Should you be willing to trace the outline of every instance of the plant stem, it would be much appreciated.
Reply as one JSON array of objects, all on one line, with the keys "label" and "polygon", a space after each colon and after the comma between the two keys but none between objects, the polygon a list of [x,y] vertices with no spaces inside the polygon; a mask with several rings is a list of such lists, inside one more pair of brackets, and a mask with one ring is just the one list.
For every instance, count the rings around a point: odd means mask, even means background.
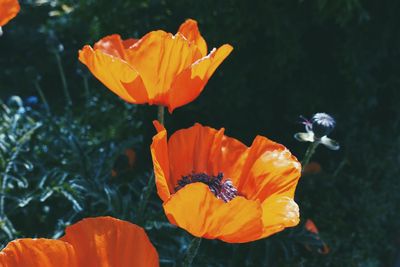
[{"label": "plant stem", "polygon": [[50,110],[49,106],[42,89],[41,88],[37,80],[36,82],[35,80],[34,85],[38,93],[40,98],[44,105],[46,111],[49,116],[50,114]]},{"label": "plant stem", "polygon": [[307,149],[304,157],[302,161],[301,162],[302,167],[304,168],[310,161],[312,156],[315,152],[317,147],[319,144],[319,143],[317,140],[316,142],[312,142],[308,148]]},{"label": "plant stem", "polygon": [[58,53],[56,51],[55,53],[56,59],[59,71],[62,82],[64,94],[67,100],[67,105],[70,106],[72,105],[72,101],[71,97],[69,93],[67,82],[61,61],[61,59]]},{"label": "plant stem", "polygon": [[[142,194],[142,197],[141,202],[138,209],[138,220],[139,224],[144,222],[145,212],[147,205],[149,199],[154,188],[154,185],[155,175],[153,171],[152,174],[149,178],[148,182]],[[158,111],[157,118],[159,122],[163,125],[164,125],[164,107],[162,106],[158,106]]]},{"label": "plant stem", "polygon": [[89,103],[90,99],[90,91],[88,82],[88,78],[85,76],[84,75],[83,80],[85,93],[86,103]]},{"label": "plant stem", "polygon": [[160,124],[164,125],[164,106],[159,105],[158,108],[158,120],[160,123]]},{"label": "plant stem", "polygon": [[192,263],[198,252],[202,239],[197,237],[194,237],[190,243],[187,250],[186,255],[183,262],[182,266],[184,267],[188,267],[192,266]]}]

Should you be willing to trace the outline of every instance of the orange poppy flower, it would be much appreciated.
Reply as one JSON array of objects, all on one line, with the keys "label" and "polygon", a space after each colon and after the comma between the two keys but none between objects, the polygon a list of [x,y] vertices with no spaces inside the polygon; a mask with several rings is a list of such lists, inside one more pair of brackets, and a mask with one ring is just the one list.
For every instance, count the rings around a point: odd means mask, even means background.
[{"label": "orange poppy flower", "polygon": [[215,70],[230,53],[233,48],[226,44],[217,49],[213,49],[207,56],[207,44],[199,32],[196,21],[189,19],[181,25],[176,35],[159,30],[150,32],[139,40],[132,39],[122,40],[120,36],[115,34],[106,37],[97,42],[93,47],[86,45],[79,52],[79,60],[89,68],[93,75],[112,91],[127,102],[138,104],[146,103],[167,106],[170,112],[176,108],[184,105],[196,99]]},{"label": "orange poppy flower", "polygon": [[155,120],[155,126],[159,132],[153,137],[151,148],[158,195],[163,201],[163,208],[170,222],[188,231],[194,236],[222,240],[226,242],[237,243],[247,242],[267,237],[288,227],[297,225],[299,221],[299,209],[293,199],[296,186],[301,173],[301,165],[297,160],[285,147],[262,136],[257,136],[250,147],[233,138],[224,135],[224,129],[217,130],[197,124],[190,128],[176,131],[167,142],[167,130]]},{"label": "orange poppy flower", "polygon": [[4,25],[14,18],[20,10],[20,6],[17,0],[0,0],[0,27]]},{"label": "orange poppy flower", "polygon": [[304,226],[306,230],[312,234],[314,238],[314,242],[310,244],[305,244],[306,249],[310,251],[312,251],[316,250],[318,253],[323,254],[328,254],[330,250],[328,246],[321,238],[319,234],[319,230],[315,224],[311,219],[307,219],[307,220]]},{"label": "orange poppy flower", "polygon": [[6,267],[104,267],[159,266],[157,252],[149,240],[144,230],[140,227],[128,222],[109,217],[99,217],[97,218],[88,218],[66,228],[66,234],[58,240],[44,239],[18,239],[11,242],[0,252],[0,266]]}]

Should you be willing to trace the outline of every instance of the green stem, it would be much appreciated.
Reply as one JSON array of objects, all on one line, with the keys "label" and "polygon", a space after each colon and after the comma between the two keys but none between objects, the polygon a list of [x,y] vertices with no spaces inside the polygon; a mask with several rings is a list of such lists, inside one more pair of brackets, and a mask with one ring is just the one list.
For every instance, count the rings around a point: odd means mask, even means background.
[{"label": "green stem", "polygon": [[84,75],[83,80],[85,93],[86,103],[89,103],[90,99],[90,91],[88,82],[88,78],[85,76]]},{"label": "green stem", "polygon": [[198,252],[202,239],[200,238],[194,237],[190,243],[187,250],[186,255],[183,262],[182,266],[184,267],[188,267],[192,266],[192,263]]},{"label": "green stem", "polygon": [[72,105],[72,101],[71,97],[69,93],[67,82],[61,61],[61,59],[58,53],[56,51],[55,53],[56,59],[60,75],[62,82],[64,94],[67,100],[67,105],[70,106]]},{"label": "green stem", "polygon": [[315,152],[317,147],[319,144],[319,142],[312,142],[308,148],[307,149],[304,157],[302,161],[301,160],[301,164],[303,168],[310,162],[311,158]]},{"label": "green stem", "polygon": [[[144,222],[145,215],[145,211],[147,206],[148,201],[154,188],[154,184],[155,176],[154,171],[151,176],[149,178],[147,185],[142,194],[142,199],[138,209],[138,223],[140,224]],[[163,125],[164,125],[164,107],[162,106],[158,106],[158,114],[157,118],[159,122]]]},{"label": "green stem", "polygon": [[162,105],[158,106],[158,120],[163,126],[164,124],[164,106],[160,106]]},{"label": "green stem", "polygon": [[49,116],[50,114],[50,109],[47,101],[42,89],[41,88],[41,87],[38,82],[39,81],[35,81],[34,84],[35,88],[37,91],[41,100],[43,103],[46,111]]}]

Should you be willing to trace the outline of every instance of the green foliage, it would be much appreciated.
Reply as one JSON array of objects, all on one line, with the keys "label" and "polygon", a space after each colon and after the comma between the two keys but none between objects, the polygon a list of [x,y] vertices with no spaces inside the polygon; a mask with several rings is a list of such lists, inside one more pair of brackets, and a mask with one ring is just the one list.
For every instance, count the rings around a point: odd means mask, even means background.
[{"label": "green foliage", "polygon": [[[150,121],[156,117],[150,108],[123,104],[88,73],[77,60],[77,51],[85,44],[91,44],[107,34],[118,33],[125,37],[140,37],[150,30],[159,29],[175,32],[181,22],[189,16],[198,20],[201,31],[211,48],[226,43],[232,44],[235,50],[217,71],[200,97],[192,103],[175,111],[166,120],[170,131],[199,122],[216,127],[226,127],[227,133],[249,144],[256,134],[260,134],[283,143],[300,159],[306,149],[305,145],[296,143],[292,135],[302,129],[296,124],[297,116],[323,111],[333,115],[339,123],[332,137],[340,142],[342,149],[336,153],[319,146],[313,159],[321,164],[323,172],[302,177],[298,188],[296,201],[300,204],[303,222],[311,217],[318,227],[322,238],[332,249],[328,255],[308,251],[304,245],[318,245],[313,238],[304,233],[303,224],[267,239],[248,244],[233,245],[213,240],[203,240],[195,266],[390,266],[398,253],[399,197],[398,161],[400,116],[398,106],[400,100],[398,66],[400,60],[399,1],[348,0],[328,1],[266,1],[262,0],[246,1],[232,0],[222,1],[146,0],[129,1],[85,0],[37,1],[23,1],[21,13],[3,29],[5,34],[0,39],[0,97],[42,95],[39,106],[30,108],[13,102],[8,105],[1,104],[0,137],[0,197],[1,243],[23,236],[53,237],[62,235],[64,226],[86,216],[111,215],[138,223],[146,228],[159,253],[162,266],[178,266],[182,259],[191,237],[167,222],[154,188],[149,185],[151,166],[148,148],[153,131]],[[137,154],[137,163],[134,169],[111,175],[114,165],[125,149],[134,147]],[[65,87],[72,96],[72,106],[67,106]]]}]

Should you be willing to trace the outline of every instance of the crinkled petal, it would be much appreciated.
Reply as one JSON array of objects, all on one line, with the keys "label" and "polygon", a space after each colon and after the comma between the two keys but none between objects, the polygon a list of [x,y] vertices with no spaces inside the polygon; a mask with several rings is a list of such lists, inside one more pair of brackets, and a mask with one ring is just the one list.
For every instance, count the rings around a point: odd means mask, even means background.
[{"label": "crinkled petal", "polygon": [[261,238],[265,238],[286,228],[296,226],[299,222],[299,207],[292,198],[285,196],[281,196],[277,195],[267,198],[262,204],[262,210],[263,214],[262,217],[264,228]]},{"label": "crinkled petal", "polygon": [[282,145],[274,142],[263,136],[257,136],[253,142],[248,153],[248,156],[244,165],[242,173],[238,181],[236,181],[238,191],[247,198],[252,200],[257,199],[262,202],[267,198],[275,194],[285,195],[289,197],[293,198],[296,187],[301,174],[301,165],[293,155]]},{"label": "crinkled petal", "polygon": [[176,76],[172,83],[168,98],[169,98],[169,103],[168,108],[171,113],[176,108],[184,105],[192,101],[197,98],[210,78],[217,68],[231,52],[233,50],[232,46],[226,44],[210,52],[210,54],[200,59],[192,64]]},{"label": "crinkled petal", "polygon": [[255,201],[249,201],[240,196],[227,203],[216,198],[214,194],[210,191],[207,185],[200,183],[194,183],[185,186],[173,195],[168,201],[163,204],[164,210],[170,222],[186,230],[194,236],[212,239],[217,238],[226,242],[237,243],[248,242],[259,238],[262,233],[263,228],[261,219],[262,215],[261,206],[259,202]]},{"label": "crinkled petal", "polygon": [[177,181],[183,177],[193,173],[205,173],[209,175],[216,175],[221,171],[219,167],[219,159],[221,144],[224,132],[224,129],[216,130],[212,128],[203,126],[199,124],[197,124],[187,129],[183,129],[176,132],[171,136],[168,142],[168,149],[170,164],[170,170],[171,176],[170,180],[173,184],[173,187],[177,186]]},{"label": "crinkled petal", "polygon": [[157,252],[153,246],[142,228],[128,222],[109,217],[100,217],[96,218],[87,218],[71,226],[67,227],[65,236],[60,239],[69,243],[74,247],[78,258],[79,266],[92,267],[109,267],[113,266],[124,267],[139,266],[137,267],[159,266]]},{"label": "crinkled petal", "polygon": [[194,42],[200,51],[202,56],[206,56],[207,52],[208,51],[206,42],[203,37],[202,37],[198,28],[197,21],[196,21],[192,19],[188,19],[183,23],[181,24],[179,29],[178,32],[184,36],[184,37],[190,41]]},{"label": "crinkled petal", "polygon": [[151,32],[146,35],[126,51],[129,64],[140,74],[148,91],[150,104],[159,104],[168,105],[167,92],[170,88],[175,76],[183,70],[201,57],[201,53],[195,45],[191,45],[180,33],[175,36],[160,30]]},{"label": "crinkled petal", "polygon": [[69,244],[60,240],[40,239],[18,239],[9,243],[0,253],[0,266],[5,267],[77,267],[83,265],[78,265],[74,248]]},{"label": "crinkled petal", "polygon": [[237,183],[240,177],[244,165],[248,156],[249,148],[241,142],[236,139],[230,137],[224,136],[222,140],[221,149],[221,160],[220,169],[223,173],[225,178],[232,180],[233,184],[237,187]]},{"label": "crinkled petal", "polygon": [[17,0],[1,0],[0,3],[0,27],[6,24],[17,15],[20,10],[20,6]]},{"label": "crinkled petal", "polygon": [[[83,49],[79,51],[79,60],[86,65],[96,78],[100,80],[103,84],[120,97],[126,101],[129,102],[138,104],[147,102],[148,96],[146,89],[138,72],[130,66],[129,66],[127,62],[117,57],[105,53],[100,50],[94,50],[89,46],[86,45]],[[117,53],[116,50],[111,53]]]},{"label": "crinkled petal", "polygon": [[153,162],[157,192],[161,199],[165,202],[170,196],[170,192],[174,192],[174,183],[170,181],[170,174],[168,150],[167,139],[167,132],[163,126],[157,121],[153,121],[154,124],[158,132],[153,138],[153,141],[151,145],[151,153]]},{"label": "crinkled petal", "polygon": [[132,39],[122,40],[119,34],[114,34],[110,35],[103,38],[94,45],[94,50],[98,50],[102,51],[102,52],[125,60],[126,59],[126,55],[125,50],[137,42],[137,39]]}]

